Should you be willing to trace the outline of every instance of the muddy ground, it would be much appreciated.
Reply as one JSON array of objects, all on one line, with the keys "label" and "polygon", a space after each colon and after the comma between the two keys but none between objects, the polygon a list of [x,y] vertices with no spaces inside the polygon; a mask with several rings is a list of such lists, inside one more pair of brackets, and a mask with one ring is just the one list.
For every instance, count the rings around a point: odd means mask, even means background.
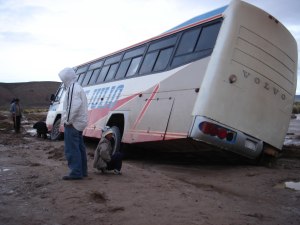
[{"label": "muddy ground", "polygon": [[214,153],[211,158],[205,155],[205,160],[201,160],[201,153],[193,155],[177,154],[152,154],[143,150],[136,150],[127,152],[122,171],[122,175],[107,174],[103,175],[96,172],[91,168],[92,157],[96,142],[92,140],[86,140],[89,166],[89,176],[83,180],[73,181],[64,181],[60,178],[68,173],[67,165],[63,155],[64,145],[62,141],[53,141],[40,139],[27,132],[33,121],[38,120],[40,115],[27,115],[28,122],[23,122],[23,129],[21,134],[16,134],[10,129],[9,118],[1,113],[0,120],[0,225],[87,225],[99,224],[152,225],[181,225],[185,224],[222,225],[258,224],[283,225],[300,224],[300,191],[285,188],[284,182],[289,181],[300,182],[300,152],[298,148],[293,146],[288,146],[273,168],[253,165],[245,161],[227,159],[223,157],[218,158],[218,153]]}]

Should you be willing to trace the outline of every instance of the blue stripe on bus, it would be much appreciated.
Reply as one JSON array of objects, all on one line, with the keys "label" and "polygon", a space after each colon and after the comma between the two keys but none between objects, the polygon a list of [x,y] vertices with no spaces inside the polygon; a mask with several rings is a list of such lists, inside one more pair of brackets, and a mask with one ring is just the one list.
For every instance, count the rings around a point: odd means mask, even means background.
[{"label": "blue stripe on bus", "polygon": [[174,30],[176,30],[189,25],[203,20],[208,19],[217,15],[221,14],[225,11],[228,6],[228,5],[222,7],[206,13],[195,17],[181,24],[176,26],[169,30],[163,33],[167,33],[170,32]]}]

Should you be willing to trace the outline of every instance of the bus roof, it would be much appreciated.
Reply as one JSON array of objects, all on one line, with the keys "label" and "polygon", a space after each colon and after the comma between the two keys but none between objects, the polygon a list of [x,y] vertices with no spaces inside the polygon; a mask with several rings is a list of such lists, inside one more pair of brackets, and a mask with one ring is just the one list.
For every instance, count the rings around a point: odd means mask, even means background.
[{"label": "bus roof", "polygon": [[205,22],[205,20],[211,19],[217,16],[218,16],[224,12],[228,6],[228,5],[222,7],[211,11],[204,14],[199,15],[180,24],[165,32],[163,33],[168,33],[173,31],[176,30],[186,27],[191,26],[189,25],[195,24],[199,22]]}]

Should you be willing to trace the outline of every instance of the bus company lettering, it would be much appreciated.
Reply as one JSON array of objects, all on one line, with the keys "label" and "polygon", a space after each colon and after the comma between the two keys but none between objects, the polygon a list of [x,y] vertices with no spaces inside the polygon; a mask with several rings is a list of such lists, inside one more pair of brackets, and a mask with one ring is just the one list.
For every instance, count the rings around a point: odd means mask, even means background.
[{"label": "bus company lettering", "polygon": [[120,85],[118,86],[114,86],[99,88],[94,90],[90,92],[92,96],[91,97],[88,103],[89,108],[93,109],[96,108],[112,108],[117,102],[124,88],[124,85]]},{"label": "bus company lettering", "polygon": [[[282,100],[286,100],[286,95],[284,93],[280,93],[280,91],[277,87],[273,86],[269,83],[261,80],[259,77],[255,76],[253,80],[255,84],[260,85],[265,89],[265,90],[270,91],[276,96],[279,95]],[[249,77],[253,77],[252,74],[244,70],[243,69],[243,74],[246,79]]]}]

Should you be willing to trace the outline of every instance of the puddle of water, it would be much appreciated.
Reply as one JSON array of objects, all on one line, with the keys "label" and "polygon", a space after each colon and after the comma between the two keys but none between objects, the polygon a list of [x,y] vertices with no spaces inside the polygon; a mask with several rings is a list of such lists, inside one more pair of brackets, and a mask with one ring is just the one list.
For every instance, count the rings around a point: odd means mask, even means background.
[{"label": "puddle of water", "polygon": [[295,190],[300,191],[300,182],[286,182],[284,183],[286,188],[292,189]]},{"label": "puddle of water", "polygon": [[26,129],[26,133],[27,133],[31,136],[35,136],[36,134],[36,129]]},{"label": "puddle of water", "polygon": [[4,168],[0,168],[0,172],[6,172],[11,170],[12,169]]}]

